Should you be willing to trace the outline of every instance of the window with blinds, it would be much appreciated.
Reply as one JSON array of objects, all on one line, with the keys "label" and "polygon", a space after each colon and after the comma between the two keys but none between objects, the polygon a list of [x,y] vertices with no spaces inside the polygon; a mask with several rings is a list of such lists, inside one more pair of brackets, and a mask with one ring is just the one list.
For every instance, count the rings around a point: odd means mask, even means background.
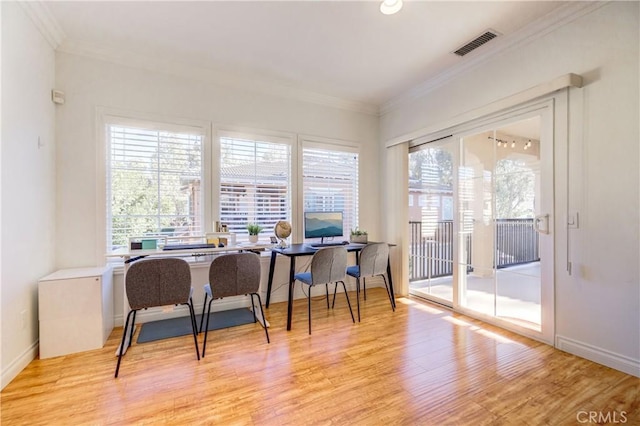
[{"label": "window with blinds", "polygon": [[177,130],[159,130],[157,125],[149,123],[149,127],[107,124],[108,155],[107,170],[107,246],[109,250],[127,245],[129,236],[164,235],[176,237],[185,236],[198,236],[204,234],[203,177],[203,148],[204,132]]},{"label": "window with blinds", "polygon": [[303,146],[303,200],[304,211],[343,211],[343,234],[345,238],[349,237],[351,229],[355,229],[358,225],[358,153],[354,150],[320,147],[306,142]]},{"label": "window with blinds", "polygon": [[237,241],[246,241],[248,237],[247,224],[252,223],[257,224],[263,228],[263,232],[272,235],[274,225],[281,220],[291,221],[291,144],[285,141],[274,141],[273,138],[250,137],[239,134],[221,133],[220,140],[220,222],[227,225],[230,232],[237,233]]}]

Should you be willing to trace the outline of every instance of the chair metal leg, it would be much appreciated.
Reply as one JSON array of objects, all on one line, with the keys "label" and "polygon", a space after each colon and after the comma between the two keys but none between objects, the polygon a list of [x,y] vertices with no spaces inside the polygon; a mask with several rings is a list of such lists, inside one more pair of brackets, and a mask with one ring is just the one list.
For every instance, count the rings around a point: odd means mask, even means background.
[{"label": "chair metal leg", "polygon": [[258,321],[257,318],[255,311],[254,300],[253,298],[254,294],[258,294],[256,293],[252,293],[250,294],[251,300],[251,304],[252,312],[254,320],[254,324],[255,323]]},{"label": "chair metal leg", "polygon": [[329,283],[325,284],[326,296],[327,309],[329,309],[329,295],[328,288],[328,284]]},{"label": "chair metal leg", "polygon": [[335,305],[335,301],[336,297],[337,289],[338,284],[336,282],[335,284],[333,298],[332,304],[331,307],[333,309]]},{"label": "chair metal leg", "polygon": [[206,348],[206,346],[208,334],[209,322],[210,317],[211,305],[213,301],[213,297],[209,302],[207,312],[207,318],[205,332],[205,336],[203,344],[203,349],[202,356],[204,359]]},{"label": "chair metal leg", "polygon": [[308,327],[309,335],[311,335],[311,286],[309,286],[308,299]]},{"label": "chair metal leg", "polygon": [[[125,323],[125,326],[124,326],[122,339],[118,356],[118,359],[114,377],[117,378],[119,373],[120,363],[121,365],[121,359],[124,351],[124,347],[128,330],[129,321],[133,314],[134,316],[135,314],[136,310],[133,310],[128,313]],[[132,330],[134,325],[132,322]],[[135,323],[135,318],[134,321]]]},{"label": "chair metal leg", "polygon": [[206,292],[205,291],[205,296],[203,304],[203,308],[201,318],[199,330],[199,333],[203,332],[202,331],[203,322],[205,314],[205,309],[208,296]]},{"label": "chair metal leg", "polygon": [[194,315],[192,319],[192,326],[196,331],[197,334],[199,334],[199,330],[195,314],[195,306],[193,302],[193,300],[190,296],[189,301],[190,305],[193,309]]},{"label": "chair metal leg", "polygon": [[135,329],[135,325],[137,310],[135,310],[131,312],[133,312],[131,329],[130,328],[130,333],[128,347],[129,347],[132,345],[133,337]]},{"label": "chair metal leg", "polygon": [[367,300],[366,297],[366,280],[363,276],[362,281],[363,279],[363,288],[364,298],[365,302]]},{"label": "chair metal leg", "polygon": [[[346,286],[344,282],[345,281],[339,281],[342,283],[346,299],[347,299],[347,301],[352,320],[355,324],[355,319],[353,314],[348,296]],[[337,283],[336,284],[337,286]]]},{"label": "chair metal leg", "polygon": [[387,284],[386,276],[383,274],[381,275],[384,281],[385,286],[391,305],[393,313],[394,311],[395,313],[395,304],[392,297],[390,292],[389,287]]},{"label": "chair metal leg", "polygon": [[358,322],[362,321],[361,320],[360,309],[359,299],[360,291],[360,279],[358,276],[356,279],[357,284],[356,288],[357,306]]},{"label": "chair metal leg", "polygon": [[[260,295],[257,293],[253,293],[251,294],[252,302],[252,307],[253,305],[253,298],[254,294],[257,297],[259,305],[261,311],[261,315],[263,319],[264,322],[263,327],[265,331],[267,342],[270,343],[270,341],[268,333],[268,328],[266,324],[266,319],[264,315],[264,311],[262,305]],[[254,313],[254,318],[255,316],[255,311]]]},{"label": "chair metal leg", "polygon": [[196,349],[197,359],[200,360],[200,356],[197,337],[198,331],[196,319],[195,314],[195,310],[193,306],[192,300],[190,298],[190,300],[187,304],[189,308],[190,315],[192,328],[192,332],[194,339],[195,347]]}]

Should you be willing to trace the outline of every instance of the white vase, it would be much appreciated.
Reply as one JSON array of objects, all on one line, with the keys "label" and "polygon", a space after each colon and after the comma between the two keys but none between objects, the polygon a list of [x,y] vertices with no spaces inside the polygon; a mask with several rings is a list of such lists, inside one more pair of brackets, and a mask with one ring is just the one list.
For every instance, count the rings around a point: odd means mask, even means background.
[{"label": "white vase", "polygon": [[249,242],[254,243],[254,244],[258,242],[258,240],[259,236],[257,235],[249,235]]}]

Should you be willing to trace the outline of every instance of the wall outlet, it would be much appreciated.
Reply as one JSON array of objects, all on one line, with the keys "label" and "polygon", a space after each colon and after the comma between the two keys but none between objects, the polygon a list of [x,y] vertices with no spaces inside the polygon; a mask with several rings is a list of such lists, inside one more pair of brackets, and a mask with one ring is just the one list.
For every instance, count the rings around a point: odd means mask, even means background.
[{"label": "wall outlet", "polygon": [[27,321],[27,310],[23,310],[22,312],[21,310],[21,329],[24,330],[26,329]]}]

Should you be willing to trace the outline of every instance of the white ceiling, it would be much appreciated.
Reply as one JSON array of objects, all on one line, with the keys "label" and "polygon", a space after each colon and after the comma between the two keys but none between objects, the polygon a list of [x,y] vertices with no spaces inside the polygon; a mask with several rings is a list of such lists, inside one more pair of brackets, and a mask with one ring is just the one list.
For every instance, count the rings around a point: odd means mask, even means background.
[{"label": "white ceiling", "polygon": [[[62,42],[59,48],[64,51],[108,51],[159,61],[178,63],[278,87],[356,102],[377,108],[404,94],[412,88],[424,84],[472,61],[511,45],[509,41],[521,41],[527,28],[540,28],[565,6],[564,2],[541,1],[459,2],[406,1],[403,9],[397,15],[381,15],[378,1],[246,1],[146,2],[49,1],[43,4],[62,31]],[[481,34],[488,29],[496,30],[502,35],[463,58],[450,53]]]}]

